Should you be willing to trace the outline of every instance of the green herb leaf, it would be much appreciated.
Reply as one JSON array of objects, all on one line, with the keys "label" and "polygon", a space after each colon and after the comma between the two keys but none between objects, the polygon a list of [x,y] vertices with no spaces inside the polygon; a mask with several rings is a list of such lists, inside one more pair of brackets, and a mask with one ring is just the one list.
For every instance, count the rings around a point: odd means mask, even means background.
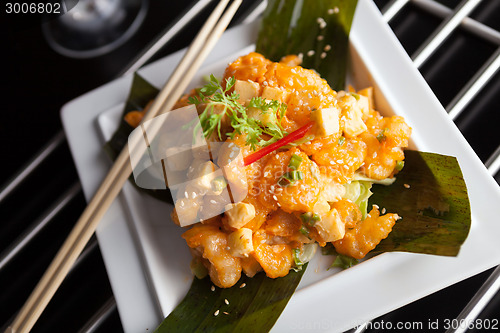
[{"label": "green herb leaf", "polygon": [[469,232],[471,220],[470,209],[466,185],[456,158],[450,156],[407,150],[405,154],[405,168],[397,174],[396,181],[390,186],[373,185],[373,194],[369,202],[375,203],[389,212],[396,212],[402,219],[397,222],[389,236],[378,245],[374,251],[382,252],[393,251],[399,251],[451,256],[457,255]]},{"label": "green herb leaf", "polygon": [[[297,271],[292,271],[285,277],[273,279],[267,278],[263,272],[251,278],[243,276],[235,286],[226,289],[216,288],[211,292],[212,283],[209,278],[200,280],[195,277],[186,297],[181,302],[168,316],[154,332],[158,333],[183,332],[189,333],[206,332],[242,332],[246,333],[255,332],[268,332],[272,327],[285,307],[296,288],[308,264],[303,264],[303,270]],[[224,302],[227,298],[229,305]],[[213,315],[219,310],[217,316]]]},{"label": "green herb leaf", "polygon": [[[214,75],[210,75],[210,80],[204,87],[199,90],[199,96],[190,98],[189,103],[197,105],[206,104],[204,111],[200,115],[200,125],[203,131],[204,137],[209,137],[216,131],[220,140],[222,136],[221,130],[224,117],[227,116],[234,131],[230,133],[226,133],[230,138],[234,138],[238,134],[246,134],[246,142],[254,150],[259,146],[265,146],[277,141],[282,138],[287,134],[281,126],[281,120],[286,110],[286,105],[275,100],[267,101],[259,97],[251,99],[248,108],[252,107],[266,114],[268,121],[264,125],[258,120],[247,116],[247,108],[242,105],[238,102],[239,96],[236,92],[228,93],[234,85],[236,81],[234,77],[226,79],[224,88],[219,81]],[[263,135],[268,135],[269,139],[264,139]],[[277,118],[279,113],[280,119]]]},{"label": "green herb leaf", "polygon": [[345,82],[347,63],[349,33],[356,6],[358,0],[288,0],[285,6],[282,0],[270,0],[264,15],[256,47],[257,51],[273,61],[279,61],[283,56],[291,54],[303,54],[303,67],[314,69],[327,80],[331,87],[336,90],[341,90],[345,88]]}]

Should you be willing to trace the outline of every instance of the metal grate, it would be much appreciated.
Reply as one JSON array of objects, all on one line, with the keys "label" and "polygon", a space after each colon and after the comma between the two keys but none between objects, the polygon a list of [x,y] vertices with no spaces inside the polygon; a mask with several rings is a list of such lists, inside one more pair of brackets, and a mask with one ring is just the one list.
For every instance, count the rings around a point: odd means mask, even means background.
[{"label": "metal grate", "polygon": [[[473,0],[464,1],[404,0],[387,1],[375,0],[387,21],[461,131],[496,179],[500,184],[500,137],[495,127],[500,119],[496,108],[500,103],[500,83],[498,70],[500,66],[500,2]],[[29,294],[85,206],[81,190],[63,134],[59,132],[10,179],[0,179],[5,184],[0,191],[0,208],[2,219],[0,226],[0,286],[6,286],[0,293],[0,323],[2,332]],[[122,331],[114,299],[101,258],[97,241],[93,238],[35,327],[33,332],[51,332],[63,330],[67,332],[118,332]],[[463,310],[481,318],[498,319],[500,296],[495,294],[499,287],[500,269],[488,271],[379,318],[374,321],[426,321],[433,318],[454,319]],[[162,49],[162,45],[185,26],[189,18],[202,11],[207,1],[194,2],[191,12],[184,13],[178,25],[173,25],[158,43],[147,48],[154,51],[144,53],[123,70],[116,70],[114,75],[138,68],[158,51],[163,55],[173,50]],[[236,19],[241,22],[248,15],[255,15],[263,8],[256,6],[262,2],[248,0],[243,12]],[[490,278],[483,289],[475,296],[473,303],[481,306],[465,306],[490,273]],[[360,328],[356,332],[374,332],[378,330]],[[59,127],[58,119],[54,116],[52,128]],[[445,79],[453,76],[453,83]],[[435,306],[435,302],[446,306]],[[185,32],[181,37],[188,39]]]}]

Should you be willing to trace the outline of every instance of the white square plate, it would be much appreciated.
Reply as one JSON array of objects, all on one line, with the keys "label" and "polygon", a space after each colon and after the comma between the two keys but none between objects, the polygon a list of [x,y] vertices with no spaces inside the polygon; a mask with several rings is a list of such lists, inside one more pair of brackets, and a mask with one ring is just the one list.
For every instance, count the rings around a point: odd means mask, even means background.
[{"label": "white square plate", "polygon": [[[500,224],[493,208],[500,202],[500,189],[446,113],[385,22],[374,4],[369,0],[359,0],[351,34],[351,62],[349,79],[356,88],[374,86],[377,109],[386,114],[395,113],[404,117],[413,129],[413,145],[421,150],[456,156],[461,166],[468,187],[472,211],[472,229],[457,258],[401,253],[385,253],[345,271],[325,270],[332,258],[317,255],[311,263],[298,288],[272,331],[277,332],[304,331],[339,332],[353,327],[496,265],[500,263]],[[181,236],[183,230],[170,222],[170,207],[135,191],[129,183],[104,217],[96,232],[116,300],[125,332],[144,332],[153,330],[184,296],[192,279],[189,268],[190,254]],[[111,164],[101,148],[117,126],[122,106],[127,96],[132,78],[128,76],[114,81],[90,92],[66,104],[62,110],[62,121],[87,199],[94,193]],[[228,62],[249,51],[256,38],[258,24],[254,23],[226,31],[192,85],[200,85],[202,75],[212,73],[220,76]],[[157,86],[163,86],[182,54],[176,53],[142,69],[140,74]]]}]

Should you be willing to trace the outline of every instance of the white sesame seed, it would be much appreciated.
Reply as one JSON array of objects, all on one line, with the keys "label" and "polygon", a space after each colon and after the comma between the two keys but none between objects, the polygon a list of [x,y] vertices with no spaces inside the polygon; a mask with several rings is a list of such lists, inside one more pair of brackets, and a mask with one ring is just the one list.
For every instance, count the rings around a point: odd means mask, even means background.
[{"label": "white sesame seed", "polygon": [[346,165],[343,165],[343,167],[347,170],[350,168]]},{"label": "white sesame seed", "polygon": [[371,218],[371,214],[366,214],[368,215],[366,216]]},{"label": "white sesame seed", "polygon": [[381,213],[384,214],[386,213],[386,208],[385,207],[383,208],[382,209]]},{"label": "white sesame seed", "polygon": [[324,36],[322,35],[318,35],[317,38],[318,41],[322,41],[324,38]]},{"label": "white sesame seed", "polygon": [[214,314],[214,316],[218,316],[219,314],[219,310],[216,310]]},{"label": "white sesame seed", "polygon": [[318,25],[319,24],[324,21],[324,19],[320,17],[318,17],[316,21],[317,21]]},{"label": "white sesame seed", "polygon": [[310,50],[307,52],[307,56],[312,56],[316,53],[315,52],[314,50]]},{"label": "white sesame seed", "polygon": [[336,162],[340,164],[343,164],[343,160],[342,159],[338,159]]},{"label": "white sesame seed", "polygon": [[333,13],[339,13],[339,8],[338,7],[334,7],[333,11],[335,12]]},{"label": "white sesame seed", "polygon": [[297,74],[296,70],[294,69],[296,68],[292,68],[291,71],[292,73]]},{"label": "white sesame seed", "polygon": [[218,203],[216,201],[212,199],[211,201],[210,199],[210,203],[214,204]]},{"label": "white sesame seed", "polygon": [[215,285],[214,287],[212,284],[211,289],[212,292],[215,291]]},{"label": "white sesame seed", "polygon": [[328,44],[324,47],[324,51],[329,52],[327,51],[331,50],[331,45]]},{"label": "white sesame seed", "polygon": [[289,85],[292,86],[293,86],[293,81],[291,78],[289,81]]},{"label": "white sesame seed", "polygon": [[404,186],[405,188],[409,189],[410,187],[410,185],[405,183]]},{"label": "white sesame seed", "polygon": [[324,29],[327,25],[325,21],[324,21],[320,23],[319,26],[321,29]]},{"label": "white sesame seed", "polygon": [[224,301],[226,305],[229,305],[229,302],[226,298]]},{"label": "white sesame seed", "polygon": [[332,159],[329,163],[330,165],[334,165],[335,163]]},{"label": "white sesame seed", "polygon": [[378,152],[374,152],[372,156],[374,157],[372,158],[376,158],[378,154],[376,153]]},{"label": "white sesame seed", "polygon": [[303,53],[299,53],[298,56],[301,61],[303,58]]},{"label": "white sesame seed", "polygon": [[267,81],[263,81],[262,85],[263,84],[265,86],[269,85],[268,84],[268,82]]},{"label": "white sesame seed", "polygon": [[322,60],[323,59],[326,58],[327,54],[324,52],[322,52],[320,56]]},{"label": "white sesame seed", "polygon": [[332,15],[334,13],[334,9],[328,9],[327,13],[330,15]]},{"label": "white sesame seed", "polygon": [[377,209],[379,209],[379,206],[375,204],[374,204],[371,206]]},{"label": "white sesame seed", "polygon": [[273,199],[276,201],[278,201],[277,196],[275,195],[273,195]]},{"label": "white sesame seed", "polygon": [[188,194],[186,190],[184,193],[186,199],[187,197],[188,199]]},{"label": "white sesame seed", "polygon": [[228,315],[230,313],[226,312],[223,312],[223,314]]},{"label": "white sesame seed", "polygon": [[240,286],[240,288],[244,288],[246,285],[246,283],[242,283]]}]

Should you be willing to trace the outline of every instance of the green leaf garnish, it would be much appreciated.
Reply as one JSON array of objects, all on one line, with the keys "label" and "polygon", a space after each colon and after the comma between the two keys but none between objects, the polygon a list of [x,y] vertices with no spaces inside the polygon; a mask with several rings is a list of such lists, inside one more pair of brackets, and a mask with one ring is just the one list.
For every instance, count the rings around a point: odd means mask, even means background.
[{"label": "green leaf garnish", "polygon": [[356,204],[359,208],[362,214],[363,221],[367,217],[368,204],[368,200],[373,193],[370,191],[372,183],[368,181],[351,181],[351,183],[344,185],[346,189],[345,196],[342,198],[350,200]]}]

